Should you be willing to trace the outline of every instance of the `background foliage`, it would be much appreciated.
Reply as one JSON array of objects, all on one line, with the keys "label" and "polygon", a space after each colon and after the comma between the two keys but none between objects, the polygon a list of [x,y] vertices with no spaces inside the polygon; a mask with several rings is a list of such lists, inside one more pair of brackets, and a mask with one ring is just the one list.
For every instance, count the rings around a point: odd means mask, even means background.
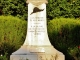
[{"label": "background foliage", "polygon": [[73,18],[71,17],[78,18],[80,17],[80,0],[48,0],[47,11],[48,16],[47,14],[48,19],[52,19],[58,17]]},{"label": "background foliage", "polygon": [[19,18],[27,20],[27,7],[26,0],[0,0],[0,10],[2,10],[4,16],[5,15],[9,15],[18,16]]},{"label": "background foliage", "polygon": [[[51,19],[58,17],[73,18],[71,17],[76,18],[80,18],[80,0],[48,0],[47,9],[47,16],[49,20],[53,20]],[[11,0],[0,0],[0,11],[1,9],[4,14],[5,15],[9,15],[18,16],[20,18],[27,20],[27,11],[28,13],[27,8],[26,0],[13,0],[15,1]]]}]

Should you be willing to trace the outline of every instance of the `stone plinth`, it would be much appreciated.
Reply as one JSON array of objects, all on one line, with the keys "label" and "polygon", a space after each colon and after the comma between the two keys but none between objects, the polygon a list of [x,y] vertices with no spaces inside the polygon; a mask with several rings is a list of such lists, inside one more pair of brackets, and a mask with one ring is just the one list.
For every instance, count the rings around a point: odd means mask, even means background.
[{"label": "stone plinth", "polygon": [[10,60],[65,60],[64,55],[53,47],[54,46],[29,46],[25,45],[21,47],[21,50],[20,48],[16,54],[16,52],[12,55],[11,56]]},{"label": "stone plinth", "polygon": [[50,42],[48,37],[47,30],[47,26],[46,11],[46,4],[44,3],[47,3],[47,0],[39,0],[41,1],[37,0],[27,0],[28,6],[28,22],[27,33],[26,38],[24,44],[21,46],[22,47],[15,52],[11,54],[13,55],[10,56],[10,60],[65,60],[64,55],[53,47]]}]

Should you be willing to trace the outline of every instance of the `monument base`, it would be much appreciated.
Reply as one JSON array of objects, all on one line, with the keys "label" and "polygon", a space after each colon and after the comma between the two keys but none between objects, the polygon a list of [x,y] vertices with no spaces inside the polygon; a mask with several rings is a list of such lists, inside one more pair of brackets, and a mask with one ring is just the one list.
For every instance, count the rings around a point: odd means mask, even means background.
[{"label": "monument base", "polygon": [[52,46],[31,46],[23,45],[20,49],[13,53],[12,54],[10,57],[10,60],[65,60],[65,58],[63,54],[57,50]]}]

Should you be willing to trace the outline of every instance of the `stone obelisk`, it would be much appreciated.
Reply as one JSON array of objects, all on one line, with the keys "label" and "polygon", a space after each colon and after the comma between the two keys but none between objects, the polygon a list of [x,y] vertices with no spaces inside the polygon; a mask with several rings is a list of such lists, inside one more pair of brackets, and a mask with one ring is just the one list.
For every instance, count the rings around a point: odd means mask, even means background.
[{"label": "stone obelisk", "polygon": [[27,0],[28,6],[28,22],[27,33],[26,38],[24,44],[21,46],[22,47],[15,52],[11,54],[13,55],[10,56],[10,60],[65,60],[65,58],[63,54],[63,53],[60,52],[53,47],[50,42],[48,37],[47,30],[47,25],[46,21],[47,23],[46,18],[46,3],[48,3],[48,1],[46,0]]}]

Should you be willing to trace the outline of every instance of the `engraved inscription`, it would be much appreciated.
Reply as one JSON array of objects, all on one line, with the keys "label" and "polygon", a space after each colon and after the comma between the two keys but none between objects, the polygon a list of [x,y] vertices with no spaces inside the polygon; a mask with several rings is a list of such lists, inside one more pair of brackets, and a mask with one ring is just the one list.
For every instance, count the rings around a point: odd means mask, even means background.
[{"label": "engraved inscription", "polygon": [[29,32],[31,32],[35,35],[41,35],[42,32],[45,32],[45,29],[43,25],[44,24],[43,21],[44,23],[44,18],[42,17],[31,17],[30,20],[31,24],[29,28]]}]

